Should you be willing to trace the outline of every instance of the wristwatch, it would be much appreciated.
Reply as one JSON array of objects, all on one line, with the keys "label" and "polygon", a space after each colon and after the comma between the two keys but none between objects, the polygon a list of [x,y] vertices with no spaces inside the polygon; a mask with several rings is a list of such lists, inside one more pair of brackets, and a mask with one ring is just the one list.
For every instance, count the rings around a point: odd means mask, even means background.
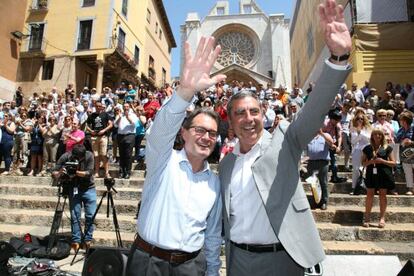
[{"label": "wristwatch", "polygon": [[341,61],[345,61],[349,59],[350,55],[350,53],[347,53],[341,56],[337,56],[333,54],[331,54],[330,58],[333,60],[340,62]]}]

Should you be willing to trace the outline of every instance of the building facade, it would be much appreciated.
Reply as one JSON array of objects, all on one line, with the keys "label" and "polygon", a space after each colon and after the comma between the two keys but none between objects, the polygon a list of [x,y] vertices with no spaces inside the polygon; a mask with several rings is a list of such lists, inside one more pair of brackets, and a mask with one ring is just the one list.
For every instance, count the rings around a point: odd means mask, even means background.
[{"label": "building facade", "polygon": [[[357,83],[361,88],[366,80],[370,82],[371,87],[376,87],[381,95],[384,91],[385,84],[389,81],[403,85],[414,81],[414,69],[412,65],[414,61],[414,6],[414,0],[395,0],[391,1],[383,0],[336,0],[345,7],[345,19],[348,26],[351,31],[353,43],[353,50],[350,61],[353,65],[353,69],[346,82],[349,88],[352,83]],[[308,1],[296,0],[290,31],[292,66],[292,79],[302,87],[306,89],[309,83],[317,79],[324,61],[330,54],[324,43],[323,36],[318,27],[318,22],[315,21],[317,8],[320,2],[316,0]]]},{"label": "building facade", "polygon": [[188,14],[185,24],[181,26],[181,44],[182,48],[181,59],[181,69],[183,64],[183,58],[184,42],[189,41],[193,54],[201,36],[215,36],[217,44],[221,45],[222,51],[212,70],[212,75],[223,73],[227,75],[227,81],[237,80],[245,82],[251,82],[256,85],[261,84],[265,86],[269,83],[274,86],[284,85],[291,88],[289,30],[289,20],[285,18],[283,14],[266,15],[253,0],[239,0],[239,14],[230,14],[228,1],[218,1],[207,16],[201,20],[196,12]]},{"label": "building facade", "polygon": [[[159,23],[165,31],[163,35],[163,40],[157,43],[163,47],[153,47],[150,54],[146,48],[147,36],[146,12],[149,6],[162,5],[162,1],[152,0],[133,1],[129,0],[90,0],[68,1],[29,0],[25,22],[25,28],[30,35],[27,39],[22,40],[21,52],[17,78],[25,93],[49,91],[55,85],[60,92],[70,83],[74,84],[76,91],[80,91],[86,86],[90,88],[96,87],[99,93],[104,86],[116,88],[123,82],[137,84],[148,75],[148,65],[146,61],[149,55],[165,55],[167,62],[163,64],[168,75],[170,71],[170,49],[176,46],[164,8],[154,9],[154,14],[163,19]],[[163,84],[154,79],[155,86]]]},{"label": "building facade", "polygon": [[25,12],[26,14],[26,0],[19,1],[11,0],[3,0],[0,6],[0,99],[11,100],[17,87],[16,80],[21,40],[24,35],[23,31]]}]

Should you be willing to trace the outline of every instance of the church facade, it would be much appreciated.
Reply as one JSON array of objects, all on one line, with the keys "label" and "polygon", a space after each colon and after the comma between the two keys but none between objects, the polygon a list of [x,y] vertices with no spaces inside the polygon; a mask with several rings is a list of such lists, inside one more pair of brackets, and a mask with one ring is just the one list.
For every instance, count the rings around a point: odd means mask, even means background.
[{"label": "church facade", "polygon": [[200,19],[198,13],[189,13],[185,22],[181,27],[181,69],[183,65],[184,42],[188,41],[194,54],[197,44],[201,36],[214,36],[217,42],[222,48],[222,52],[212,70],[212,76],[222,73],[227,75],[227,82],[236,81],[251,82],[256,86],[261,84],[265,87],[269,83],[274,87],[284,86],[291,89],[291,73],[289,27],[289,19],[285,18],[283,14],[266,15],[253,0],[239,0],[239,14],[229,14],[229,1],[217,1],[215,5],[204,19]]}]

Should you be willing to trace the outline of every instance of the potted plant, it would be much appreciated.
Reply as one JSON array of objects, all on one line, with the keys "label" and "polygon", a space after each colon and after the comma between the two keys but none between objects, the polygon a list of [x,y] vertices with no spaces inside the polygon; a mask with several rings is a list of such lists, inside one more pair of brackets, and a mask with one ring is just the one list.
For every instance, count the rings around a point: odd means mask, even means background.
[{"label": "potted plant", "polygon": [[38,0],[38,7],[41,8],[47,8],[48,0]]}]

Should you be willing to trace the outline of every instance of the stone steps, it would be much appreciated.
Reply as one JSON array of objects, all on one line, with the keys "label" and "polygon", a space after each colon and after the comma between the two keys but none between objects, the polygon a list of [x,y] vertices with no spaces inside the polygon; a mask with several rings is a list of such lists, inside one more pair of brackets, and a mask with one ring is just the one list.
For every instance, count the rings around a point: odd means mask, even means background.
[{"label": "stone steps", "polygon": [[[363,228],[361,224],[365,207],[365,196],[350,196],[351,186],[351,172],[340,172],[339,176],[348,178],[347,182],[334,184],[329,182],[330,198],[327,211],[317,209],[312,211],[327,254],[349,254],[398,255],[402,261],[414,257],[414,197],[402,195],[394,196],[388,196],[388,206],[386,219],[387,225],[383,230],[376,227],[379,217],[378,196],[375,197],[372,217],[373,227]],[[21,236],[28,232],[42,236],[49,234],[51,224],[57,200],[57,188],[51,186],[51,177],[5,176],[0,176],[0,207],[2,211],[0,215],[0,240],[7,240],[12,236]],[[134,217],[136,213],[137,203],[142,194],[145,172],[139,168],[142,164],[134,163],[134,169],[131,180],[115,179],[115,187],[119,193],[113,195],[119,221],[121,234],[125,246],[128,247],[134,238],[136,221]],[[106,200],[104,200],[96,221],[95,244],[99,245],[116,246],[116,241],[111,213],[109,218],[106,217]],[[70,236],[69,209],[67,204],[63,218],[63,231]],[[97,178],[96,183],[99,198],[106,189],[102,178]],[[396,184],[399,194],[405,193],[405,182],[399,177]],[[111,176],[117,177],[118,165],[110,164]],[[310,184],[303,183],[305,190],[310,198]],[[217,164],[212,164],[213,170],[217,170]],[[80,272],[79,268],[66,270]],[[82,267],[81,262],[76,266]]]},{"label": "stone steps", "polygon": [[[330,205],[331,206],[355,206],[364,207],[365,205],[366,195],[358,195],[358,196],[346,194],[329,194],[329,198],[328,209]],[[398,195],[387,195],[387,207],[414,207],[414,196]],[[375,195],[373,203],[373,209],[378,208],[379,204],[379,200],[378,195]],[[307,194],[309,202],[313,202],[312,194]]]},{"label": "stone steps", "polygon": [[[52,181],[51,177],[44,177],[36,176],[32,177],[24,176],[0,176],[0,184],[23,184],[40,186],[41,185],[48,186],[52,186]],[[115,188],[122,187],[133,187],[142,188],[144,182],[143,171],[138,174],[142,176],[132,177],[129,179],[115,179]],[[95,185],[98,187],[104,187],[104,178],[95,179]]]},{"label": "stone steps", "polygon": [[403,261],[414,258],[414,241],[406,242],[394,242],[380,241],[376,242],[368,241],[323,241],[323,245],[325,250],[325,253],[329,255],[396,255]]},{"label": "stone steps", "polygon": [[[346,240],[388,241],[407,241],[414,240],[414,224],[410,223],[396,223],[392,224],[387,221],[386,229],[380,229],[374,226],[375,220],[372,220],[374,227],[367,228],[363,228],[360,223],[350,224],[326,223],[318,222],[317,224],[322,240],[337,240],[341,241]],[[19,209],[5,209],[0,215],[0,222],[12,225],[28,225],[41,227],[47,225],[51,225],[53,217],[53,211],[38,210],[34,210],[27,214],[27,211]],[[132,215],[118,214],[119,227],[122,234],[134,234],[136,222]],[[111,212],[109,218],[106,217],[106,207],[98,215],[96,221],[96,230],[108,232],[114,231]],[[70,226],[69,214],[69,210],[66,210],[62,223],[64,226]],[[45,236],[48,232],[43,233]]]},{"label": "stone steps", "polygon": [[[398,255],[403,261],[414,257],[414,241],[360,241],[362,240],[354,241],[350,240],[344,241],[325,240],[323,243],[326,254],[336,255],[339,254],[349,254],[372,255]],[[13,236],[21,236],[27,233],[42,236],[49,232],[49,227],[41,226],[35,226],[21,225],[17,228],[16,225],[2,224],[0,235],[0,240],[7,240]],[[116,246],[116,242],[115,233],[96,230],[94,233],[95,244],[110,246]],[[129,248],[134,238],[134,233],[122,233],[121,235],[124,246]],[[64,228],[63,230],[66,235],[70,235],[70,228]]]},{"label": "stone steps", "polygon": [[[342,183],[328,183],[328,190],[330,194],[334,193],[339,194],[349,194],[352,190],[352,183],[349,181]],[[407,191],[406,183],[404,182],[395,182],[396,186],[395,191],[400,195],[404,195]],[[311,192],[311,185],[308,183],[303,182],[303,186],[306,192]]]},{"label": "stone steps", "polygon": [[[57,199],[57,197],[36,196],[22,195],[0,195],[0,208],[4,209],[5,208],[33,210],[34,209],[39,209],[53,211],[55,210]],[[138,200],[120,200],[114,199],[117,212],[122,213],[135,214],[137,209]],[[106,212],[106,207],[107,201],[103,199],[102,205],[100,209],[100,213]],[[67,201],[67,209],[69,209]],[[97,203],[97,205],[99,201],[99,197]]]},{"label": "stone steps", "polygon": [[[28,184],[0,184],[0,195],[22,195],[41,196],[50,197],[57,196],[58,188],[50,186],[42,185],[36,185],[36,186]],[[143,188],[139,188],[127,186],[122,186],[118,187],[115,187],[117,193],[113,193],[113,197],[118,199],[129,200],[133,200],[137,201],[141,197],[142,189]],[[96,187],[97,193],[98,198],[102,196],[105,191],[107,191],[106,187],[102,185]]]},{"label": "stone steps", "polygon": [[[355,206],[328,206],[328,210],[322,210],[318,209],[312,210],[313,215],[316,221],[322,223],[340,223],[345,224],[360,225],[363,220],[365,211],[365,207]],[[386,218],[387,223],[414,223],[414,208],[410,207],[387,207]],[[379,221],[379,208],[372,208],[371,217],[371,221]]]}]

